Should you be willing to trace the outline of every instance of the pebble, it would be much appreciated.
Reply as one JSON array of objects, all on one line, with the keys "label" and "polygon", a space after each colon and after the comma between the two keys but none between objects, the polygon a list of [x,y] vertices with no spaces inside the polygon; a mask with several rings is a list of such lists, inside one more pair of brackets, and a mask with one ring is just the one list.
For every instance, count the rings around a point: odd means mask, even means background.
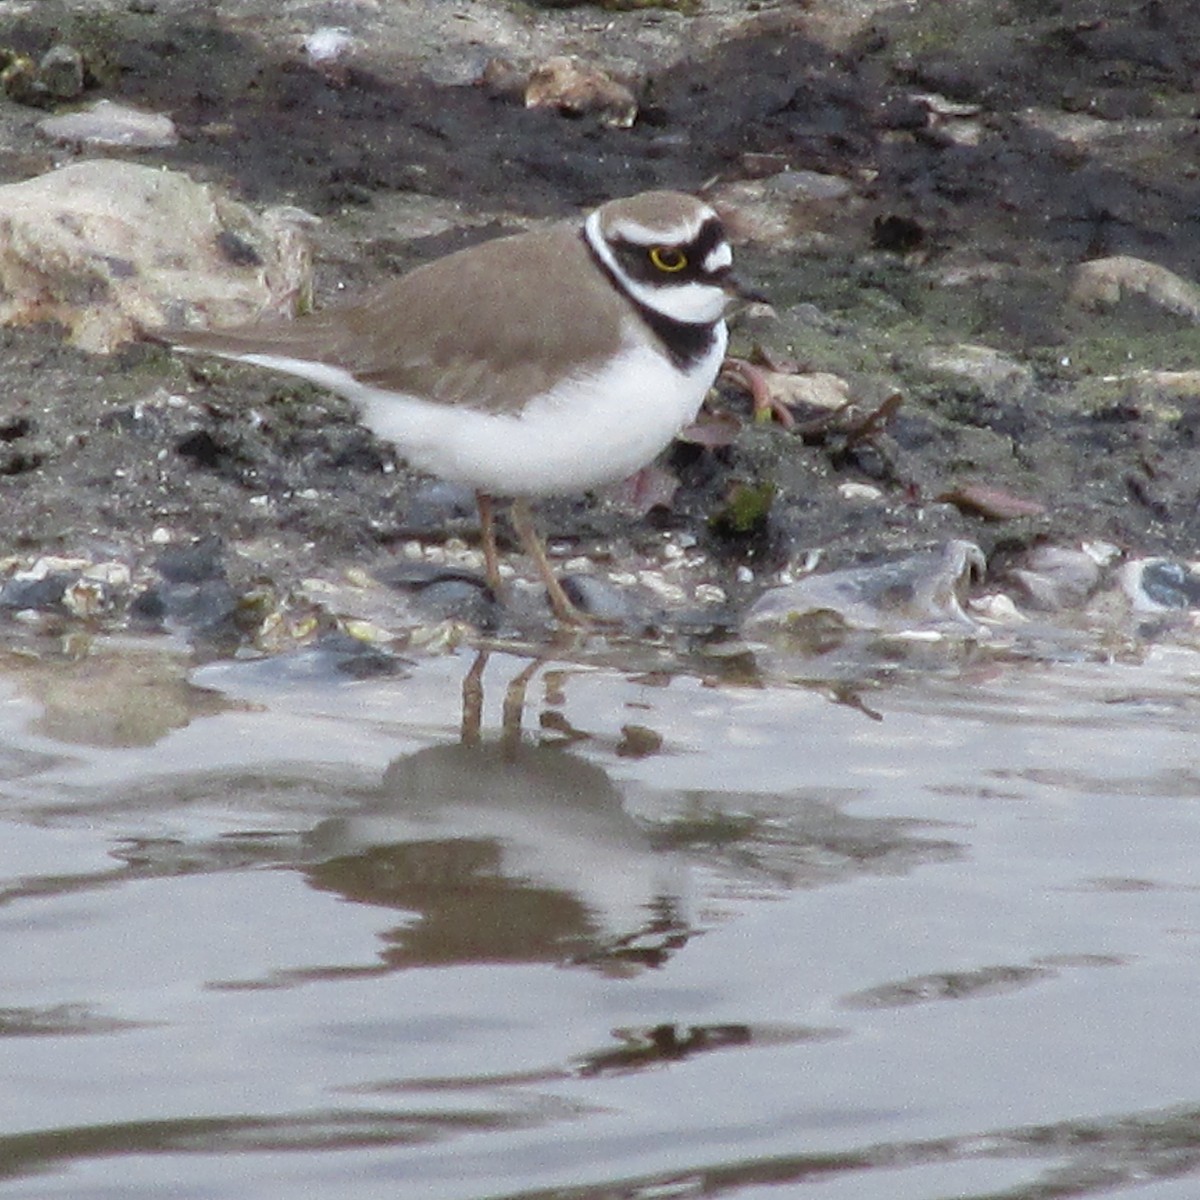
[{"label": "pebble", "polygon": [[1041,544],[1033,547],[1007,572],[1007,576],[1026,604],[1041,611],[1057,611],[1081,606],[1101,583],[1101,564],[1081,548]]},{"label": "pebble", "polygon": [[1100,540],[1087,540],[1081,543],[1081,548],[1098,566],[1106,566],[1116,562],[1122,555],[1122,549],[1113,543]]},{"label": "pebble", "polygon": [[717,605],[726,603],[728,599],[727,593],[720,586],[713,584],[699,584],[695,589],[695,598],[697,602],[706,605]]},{"label": "pebble", "polygon": [[84,64],[82,54],[75,48],[64,43],[51,47],[43,56],[38,65],[38,80],[49,94],[58,99],[73,99],[82,93],[84,86]]},{"label": "pebble", "polygon": [[108,607],[109,601],[107,591],[99,581],[81,578],[65,588],[62,593],[62,605],[74,616],[85,619],[97,616]]},{"label": "pebble", "polygon": [[485,627],[492,623],[496,612],[496,603],[481,580],[448,577],[431,583],[416,590],[413,595],[414,601],[421,611],[437,621],[449,620],[477,627]]},{"label": "pebble", "polygon": [[0,589],[0,608],[19,611],[54,611],[62,608],[64,591],[78,581],[77,573],[55,572],[46,575],[30,576],[13,575]]},{"label": "pebble", "polygon": [[531,73],[524,94],[526,108],[550,107],[570,116],[594,115],[604,124],[619,128],[630,128],[636,119],[638,107],[636,98],[631,90],[602,69],[568,56],[554,56],[539,64]]},{"label": "pebble", "polygon": [[411,648],[418,648],[427,653],[445,653],[455,651],[466,639],[470,631],[462,622],[455,620],[446,620],[430,625],[418,627],[411,632],[409,644]]},{"label": "pebble", "polygon": [[166,547],[154,560],[154,567],[167,582],[178,584],[196,584],[212,579],[223,579],[225,574],[223,560],[223,544],[218,537],[209,537],[190,542]]},{"label": "pebble", "polygon": [[1031,367],[991,347],[968,343],[960,343],[948,346],[932,347],[923,352],[920,359],[929,370],[969,381],[981,388],[988,394],[1005,395],[1022,392],[1034,384],[1035,376]]},{"label": "pebble", "polygon": [[86,108],[73,112],[45,118],[36,124],[38,132],[45,138],[60,143],[76,143],[92,147],[164,148],[178,144],[178,133],[173,121],[163,114],[150,113],[108,100],[100,100]]},{"label": "pebble", "polygon": [[562,582],[569,599],[583,612],[604,621],[626,623],[639,616],[638,607],[627,590],[613,585],[613,581],[594,574],[565,576]]},{"label": "pebble", "polygon": [[301,587],[305,593],[311,596],[336,596],[339,591],[338,586],[329,581],[314,577],[306,577],[301,582]]},{"label": "pebble", "polygon": [[317,64],[334,62],[354,46],[354,40],[346,28],[338,26],[329,26],[316,29],[305,37],[302,44],[305,55],[311,63]]},{"label": "pebble", "polygon": [[838,494],[843,498],[849,500],[862,500],[874,502],[883,499],[883,494],[880,488],[872,485],[855,482],[847,482],[838,486]]},{"label": "pebble", "polygon": [[1121,568],[1120,579],[1122,587],[1131,600],[1136,611],[1147,612],[1159,612],[1169,610],[1195,610],[1200,608],[1200,572],[1194,563],[1162,558],[1148,558],[1132,561]]},{"label": "pebble", "polygon": [[58,575],[66,573],[80,573],[89,565],[86,559],[54,556],[41,556],[28,568],[14,573],[13,578],[22,581],[35,581],[42,580],[52,575]]},{"label": "pebble", "polygon": [[1194,322],[1200,322],[1200,286],[1158,264],[1127,255],[1118,255],[1082,263],[1076,270],[1070,293],[1071,300],[1082,308],[1101,309],[1114,307],[1125,295],[1140,295],[1153,305]]},{"label": "pebble", "polygon": [[686,593],[682,587],[665,579],[661,574],[655,571],[647,570],[638,573],[638,582],[644,587],[666,603],[682,605],[686,600]]},{"label": "pebble", "polygon": [[109,587],[118,589],[128,587],[132,581],[131,571],[125,563],[114,561],[105,561],[92,564],[84,568],[82,573],[84,578],[101,583]]},{"label": "pebble", "polygon": [[806,576],[789,587],[770,589],[756,600],[743,618],[743,630],[753,633],[786,632],[803,627],[805,620],[832,618],[845,628],[909,633],[929,629],[930,625],[957,627],[964,631],[978,632],[979,626],[962,608],[962,595],[968,585],[983,574],[987,562],[976,544],[954,539],[937,548],[874,564]]},{"label": "pebble", "polygon": [[971,615],[989,623],[1008,625],[1021,623],[1029,620],[1019,609],[1011,597],[1002,593],[993,593],[970,600],[966,606]]},{"label": "pebble", "polygon": [[387,644],[394,640],[394,634],[385,628],[365,619],[350,618],[341,623],[346,633],[356,640],[370,644]]}]

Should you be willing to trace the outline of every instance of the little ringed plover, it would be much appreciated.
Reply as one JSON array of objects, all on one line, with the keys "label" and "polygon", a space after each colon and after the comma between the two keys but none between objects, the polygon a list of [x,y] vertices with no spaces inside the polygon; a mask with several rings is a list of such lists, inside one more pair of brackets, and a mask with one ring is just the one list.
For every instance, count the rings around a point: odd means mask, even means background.
[{"label": "little ringed plover", "polygon": [[350,398],[368,429],[396,446],[413,467],[476,489],[487,581],[497,596],[501,591],[491,497],[511,497],[513,527],[545,583],[553,612],[564,621],[581,618],[555,577],[530,517],[530,498],[580,492],[619,481],[649,463],[695,415],[721,367],[728,339],[724,316],[727,299],[742,292],[732,273],[732,254],[721,220],[711,206],[685,193],[653,191],[605,203],[583,219],[484,243],[422,265],[353,303],[296,319],[204,332],[166,329],[155,336],[181,350],[229,358],[302,377]]}]

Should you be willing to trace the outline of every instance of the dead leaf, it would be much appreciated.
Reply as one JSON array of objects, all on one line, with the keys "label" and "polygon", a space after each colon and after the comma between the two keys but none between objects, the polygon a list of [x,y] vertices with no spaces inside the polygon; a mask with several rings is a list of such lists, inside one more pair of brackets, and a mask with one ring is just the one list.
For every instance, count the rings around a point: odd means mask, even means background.
[{"label": "dead leaf", "polygon": [[679,480],[671,471],[650,464],[610,490],[613,501],[621,508],[639,517],[644,516],[655,507],[669,507],[679,486]]},{"label": "dead leaf", "polygon": [[956,487],[936,497],[938,501],[953,504],[962,512],[980,516],[990,520],[1008,520],[1045,514],[1046,510],[1043,505],[1035,501],[1015,495],[1002,489],[978,484],[964,484]]},{"label": "dead leaf", "polygon": [[677,435],[678,440],[710,449],[718,449],[732,444],[741,429],[741,422],[735,414],[721,412],[717,413],[702,412],[700,418],[680,431]]}]

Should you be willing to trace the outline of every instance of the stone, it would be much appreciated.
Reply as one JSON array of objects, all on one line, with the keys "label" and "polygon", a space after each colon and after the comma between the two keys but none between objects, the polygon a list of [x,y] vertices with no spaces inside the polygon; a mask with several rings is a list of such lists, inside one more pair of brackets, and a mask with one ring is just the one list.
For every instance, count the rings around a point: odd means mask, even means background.
[{"label": "stone", "polygon": [[589,65],[569,56],[554,56],[539,64],[532,72],[525,90],[524,101],[527,108],[551,107],[569,116],[595,115],[602,123],[618,128],[630,128],[635,121],[638,109],[637,101],[632,91],[601,68]]},{"label": "stone", "polygon": [[180,173],[114,161],[81,162],[25,181],[0,187],[0,324],[14,326],[50,321],[62,324],[75,346],[105,354],[142,333],[166,325],[234,325],[268,314],[292,314],[309,306],[311,287],[311,253],[302,226],[313,219],[295,209],[276,209],[259,216],[211,186],[197,184]]},{"label": "stone", "polygon": [[38,78],[50,96],[56,99],[72,99],[83,93],[85,81],[85,71],[83,57],[76,48],[61,43],[50,48],[43,56],[38,65]]},{"label": "stone", "polygon": [[985,395],[1019,395],[1034,384],[1034,374],[1032,368],[991,347],[968,343],[930,347],[921,354],[922,364],[931,371],[965,380],[978,386]]},{"label": "stone", "polygon": [[91,146],[141,148],[163,148],[178,144],[178,135],[173,121],[165,115],[146,112],[107,100],[101,100],[81,110],[45,118],[37,124],[39,135],[53,141]]},{"label": "stone", "polygon": [[983,576],[987,563],[978,545],[962,540],[952,540],[937,548],[916,552],[897,560],[805,576],[794,583],[765,591],[748,610],[742,622],[742,635],[754,639],[809,629],[816,622],[827,621],[831,627],[856,630],[956,629],[961,633],[979,632],[977,625],[961,607],[968,587]]},{"label": "stone", "polygon": [[1128,255],[1118,255],[1082,263],[1076,270],[1070,293],[1071,300],[1082,308],[1103,309],[1115,307],[1125,295],[1139,296],[1159,308],[1193,322],[1200,323],[1200,286],[1157,264]]}]

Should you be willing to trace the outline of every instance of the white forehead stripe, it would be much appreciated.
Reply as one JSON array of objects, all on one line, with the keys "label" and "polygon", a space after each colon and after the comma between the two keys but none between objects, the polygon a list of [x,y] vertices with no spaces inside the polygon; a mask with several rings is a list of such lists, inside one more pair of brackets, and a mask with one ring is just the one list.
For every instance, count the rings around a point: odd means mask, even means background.
[{"label": "white forehead stripe", "polygon": [[732,252],[729,243],[722,241],[705,257],[702,268],[705,273],[712,273],[732,265]]},{"label": "white forehead stripe", "polygon": [[706,208],[700,208],[693,221],[667,228],[661,226],[652,228],[627,218],[613,221],[606,232],[615,240],[624,240],[638,245],[683,244],[690,242],[698,236],[705,221],[715,217],[715,213]]}]

